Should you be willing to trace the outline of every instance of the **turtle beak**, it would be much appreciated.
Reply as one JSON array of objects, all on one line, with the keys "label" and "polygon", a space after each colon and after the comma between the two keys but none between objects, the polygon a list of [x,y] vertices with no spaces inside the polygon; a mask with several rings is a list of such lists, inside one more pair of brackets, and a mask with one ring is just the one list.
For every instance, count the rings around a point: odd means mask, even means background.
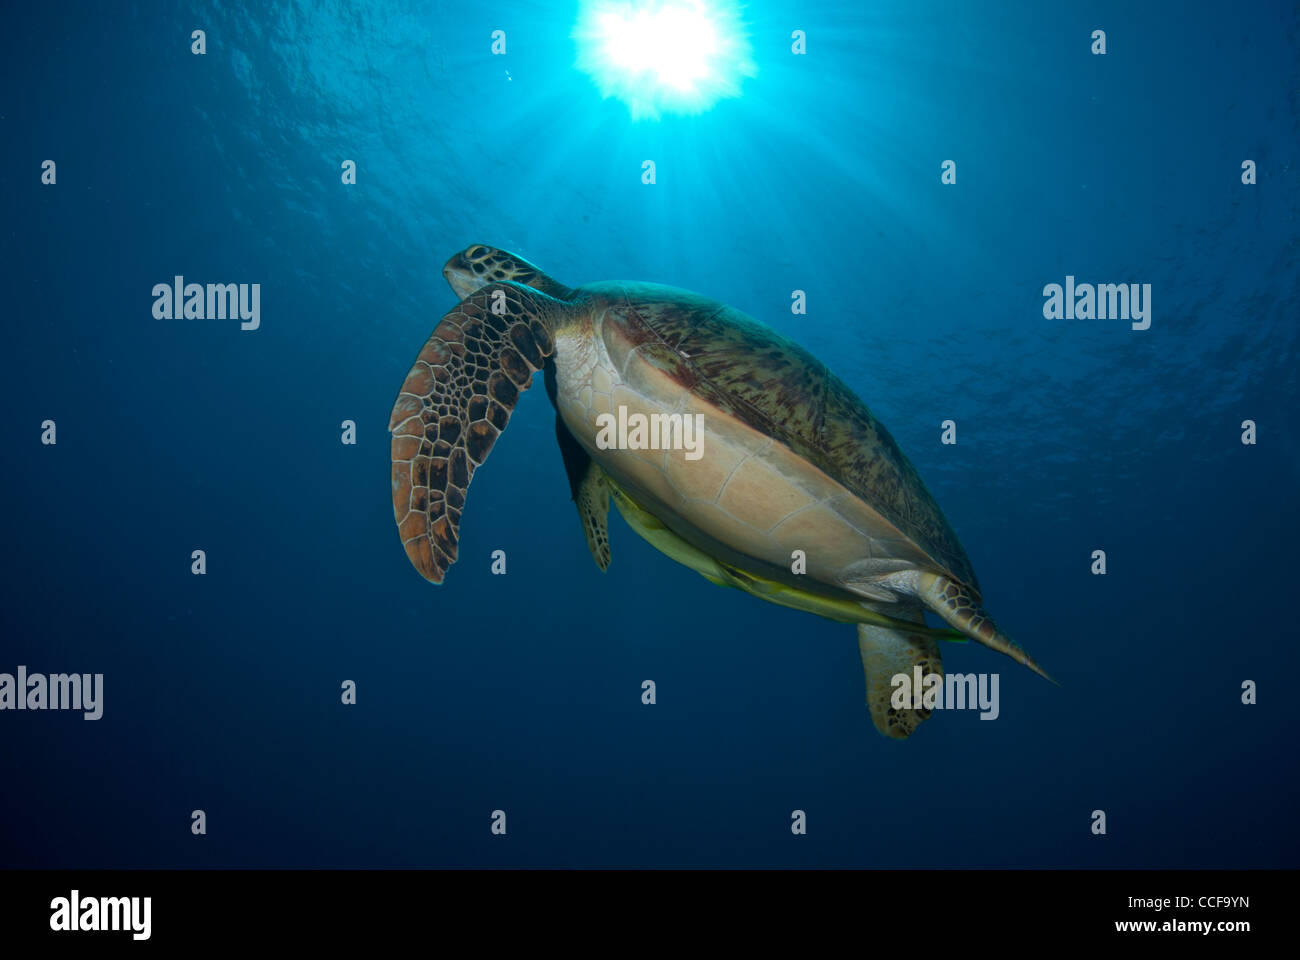
[{"label": "turtle beak", "polygon": [[457,254],[448,261],[442,271],[444,277],[455,293],[459,298],[463,299],[478,289],[485,285],[474,273],[461,254]]}]

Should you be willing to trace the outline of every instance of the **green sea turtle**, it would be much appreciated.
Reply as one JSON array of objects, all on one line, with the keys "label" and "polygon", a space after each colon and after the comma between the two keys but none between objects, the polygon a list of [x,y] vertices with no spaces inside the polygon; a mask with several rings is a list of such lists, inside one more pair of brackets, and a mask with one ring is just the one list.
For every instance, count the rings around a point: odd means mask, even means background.
[{"label": "green sea turtle", "polygon": [[[462,301],[442,318],[405,379],[392,412],[392,489],[396,522],[407,555],[424,578],[439,584],[458,555],[458,531],[468,487],[537,371],[542,371],[556,414],[557,437],[592,555],[602,571],[609,565],[608,505],[611,497],[630,526],[659,550],[718,584],[736,587],[766,600],[856,625],[871,716],[878,730],[889,737],[906,738],[931,711],[908,703],[891,704],[895,675],[943,676],[938,639],[974,639],[1047,677],[1029,655],[1000,631],[981,607],[978,584],[967,555],[911,463],[855,394],[807,351],[735,309],[684,290],[648,283],[596,283],[570,290],[521,258],[484,245],[474,245],[450,259],[442,272]],[[937,631],[924,625],[926,608],[954,629]],[[609,428],[637,422],[651,423],[650,433]],[[689,428],[695,424],[702,444],[691,457]]]}]

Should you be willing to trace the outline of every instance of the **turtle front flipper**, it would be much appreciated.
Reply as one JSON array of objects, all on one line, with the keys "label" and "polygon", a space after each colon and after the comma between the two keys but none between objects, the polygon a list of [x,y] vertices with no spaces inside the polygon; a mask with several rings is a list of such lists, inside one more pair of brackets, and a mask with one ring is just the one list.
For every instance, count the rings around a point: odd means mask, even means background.
[{"label": "turtle front flipper", "polygon": [[572,499],[576,506],[588,546],[594,561],[602,572],[607,570],[611,561],[608,519],[610,496],[608,480],[603,470],[594,463],[573,437],[557,413],[556,432],[569,476]]},{"label": "turtle front flipper", "polygon": [[428,580],[440,584],[458,552],[458,530],[468,485],[507,423],[520,394],[530,386],[533,375],[554,352],[553,324],[563,304],[531,289],[507,282],[490,284],[467,297],[441,319],[404,381],[390,417],[393,506],[401,540],[413,565]]},{"label": "turtle front flipper", "polygon": [[1005,654],[1051,682],[1056,682],[1017,644],[1000,631],[987,613],[968,589],[948,576],[922,571],[916,581],[919,597],[927,607],[950,625],[972,639],[992,649]]},{"label": "turtle front flipper", "polygon": [[[942,683],[943,673],[940,649],[935,638],[914,632],[860,622],[857,627],[860,652],[866,681],[866,700],[874,725],[882,735],[896,739],[905,739],[932,713],[928,708],[911,706],[911,696],[904,698],[904,706],[894,706],[897,688],[893,679],[900,675],[907,677],[906,691],[912,691],[916,676],[915,668],[920,667],[922,688],[913,692],[919,697],[924,689],[926,676],[937,675]],[[922,612],[918,609],[907,618],[923,623]]]},{"label": "turtle front flipper", "polygon": [[606,571],[611,561],[608,524],[608,515],[610,499],[610,488],[604,471],[592,462],[579,486],[576,501],[589,549],[595,562],[602,572]]},{"label": "turtle front flipper", "polygon": [[[576,505],[590,552],[599,569],[603,572],[607,570],[611,560],[608,527],[609,493],[607,477],[571,433],[557,409],[555,424],[556,437],[568,479],[572,499]],[[549,359],[544,366],[544,381],[552,406],[557,406],[556,364]]]}]

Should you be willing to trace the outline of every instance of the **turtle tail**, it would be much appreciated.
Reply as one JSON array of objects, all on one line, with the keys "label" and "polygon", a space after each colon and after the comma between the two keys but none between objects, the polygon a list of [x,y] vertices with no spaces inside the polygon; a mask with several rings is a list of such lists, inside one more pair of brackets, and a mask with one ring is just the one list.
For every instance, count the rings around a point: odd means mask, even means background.
[{"label": "turtle tail", "polygon": [[972,639],[1011,658],[1053,683],[1057,683],[1023,648],[1002,633],[968,588],[944,575],[922,571],[919,577],[919,596],[925,606],[953,627]]}]

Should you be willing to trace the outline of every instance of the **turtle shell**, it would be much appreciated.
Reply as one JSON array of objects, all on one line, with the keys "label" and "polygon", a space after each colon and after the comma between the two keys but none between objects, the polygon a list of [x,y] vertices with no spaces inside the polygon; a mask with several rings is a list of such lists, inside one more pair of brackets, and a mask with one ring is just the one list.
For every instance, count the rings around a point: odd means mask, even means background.
[{"label": "turtle shell", "polygon": [[797,344],[738,310],[688,291],[644,282],[586,285],[575,292],[574,302],[594,297],[608,302],[605,320],[625,323],[624,333],[638,344],[638,354],[705,400],[766,435],[771,436],[836,480],[903,533],[946,573],[978,594],[978,585],[969,560],[956,535],[918,473],[891,436],[860,399],[819,360]]}]

